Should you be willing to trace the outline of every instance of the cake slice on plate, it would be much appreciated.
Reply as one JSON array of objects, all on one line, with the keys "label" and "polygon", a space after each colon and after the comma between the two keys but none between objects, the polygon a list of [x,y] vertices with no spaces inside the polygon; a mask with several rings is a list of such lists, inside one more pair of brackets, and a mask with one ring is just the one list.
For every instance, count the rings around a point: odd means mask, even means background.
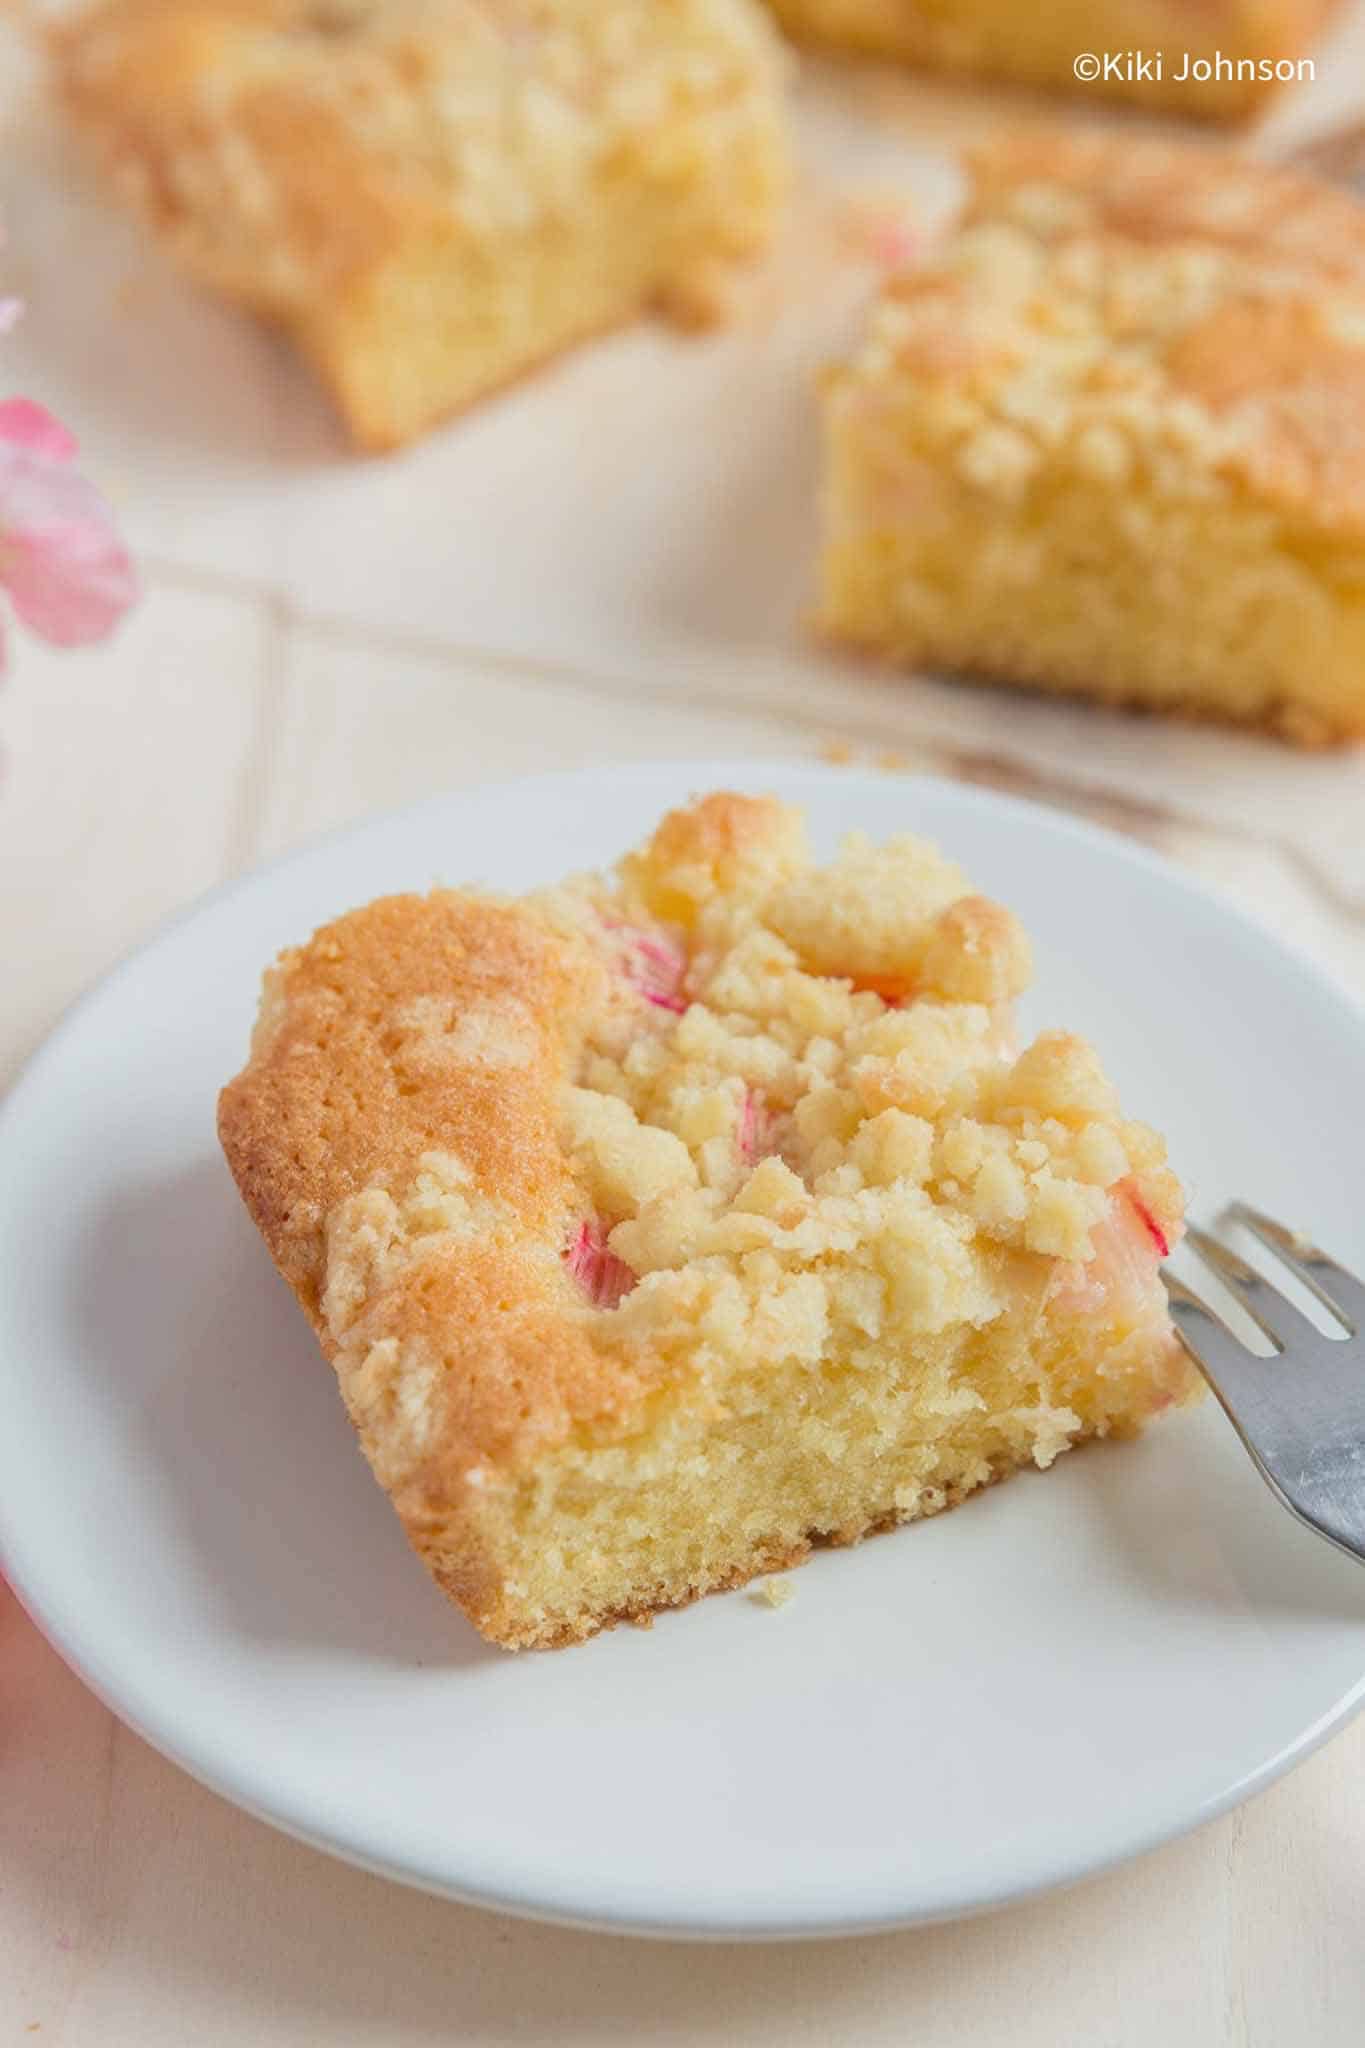
[{"label": "cake slice on plate", "polygon": [[1181,1227],[1182,1195],[1155,1134],[1123,1117],[1093,1052],[1078,1038],[1052,1033],[1017,1052],[1010,1009],[1030,970],[1021,927],[924,842],[850,840],[830,866],[812,864],[799,814],[774,801],[721,793],[670,815],[618,871],[512,901],[453,891],[383,899],[326,927],[270,970],[249,1063],[220,1099],[221,1142],[249,1210],[322,1340],[369,1462],[428,1569],[488,1639],[511,1647],[565,1644],[800,1560],[810,1548],[937,1512],[1019,1466],[1045,1466],[1082,1438],[1130,1433],[1189,1387],[1191,1370],[1173,1338],[1157,1266]]},{"label": "cake slice on plate", "polygon": [[1041,131],[1007,139],[978,155],[964,224],[931,259],[887,284],[863,347],[827,388],[822,616],[831,633],[908,662],[1142,707],[1250,724],[1304,744],[1333,744],[1365,735],[1365,210],[1346,195],[1308,177],[1185,144]]},{"label": "cake slice on plate", "polygon": [[659,304],[692,321],[715,313],[726,274],[766,246],[784,185],[782,66],[778,37],[756,0],[185,0],[101,0],[51,31],[58,95],[123,190],[189,272],[286,329],[327,382],[360,445],[381,450],[401,443],[575,342]]}]

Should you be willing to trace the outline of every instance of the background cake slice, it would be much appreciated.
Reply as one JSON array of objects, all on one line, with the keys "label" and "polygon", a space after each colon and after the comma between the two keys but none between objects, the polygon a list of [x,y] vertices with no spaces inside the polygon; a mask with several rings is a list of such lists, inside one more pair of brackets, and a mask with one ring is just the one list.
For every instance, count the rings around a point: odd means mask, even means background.
[{"label": "background cake slice", "polygon": [[758,0],[185,0],[105,0],[52,33],[58,91],[71,116],[93,138],[116,181],[191,273],[287,329],[324,378],[361,445],[381,449],[401,442],[582,338],[661,305],[692,321],[713,315],[727,271],[765,246],[784,184],[780,48]]},{"label": "background cake slice", "polygon": [[800,1559],[811,1546],[936,1512],[1019,1465],[1044,1465],[1083,1437],[1130,1432],[1189,1386],[1189,1368],[1172,1337],[1157,1263],[1181,1227],[1181,1193],[1153,1133],[1126,1120],[1084,1042],[1052,1033],[1015,1057],[1010,1004],[1028,975],[1028,946],[1016,922],[921,841],[851,842],[829,868],[811,864],[798,815],[772,801],[718,795],[671,816],[619,872],[509,903],[456,892],[386,899],[330,925],[271,970],[249,1064],[220,1101],[221,1140],[247,1205],[320,1336],[368,1458],[421,1557],[486,1636],[509,1646],[562,1644]]},{"label": "background cake slice", "polygon": [[[1163,107],[1174,113],[1230,120],[1246,117],[1276,88],[1306,76],[1296,69],[1340,0],[1227,0],[1191,5],[1189,0],[1053,0],[1033,8],[1012,0],[771,0],[780,21],[795,35],[834,47],[880,56],[939,71],[1013,80],[1043,89],[1081,93]],[[1094,75],[1076,70],[1077,57],[1136,59],[1098,66]]]},{"label": "background cake slice", "polygon": [[1118,135],[1086,138],[1043,131],[1008,140],[977,156],[965,223],[925,265],[894,278],[882,295],[863,346],[827,390],[822,617],[832,633],[902,660],[1141,706],[1255,724],[1302,743],[1332,743],[1365,734],[1365,213],[1348,197],[1301,175],[1188,146]]}]

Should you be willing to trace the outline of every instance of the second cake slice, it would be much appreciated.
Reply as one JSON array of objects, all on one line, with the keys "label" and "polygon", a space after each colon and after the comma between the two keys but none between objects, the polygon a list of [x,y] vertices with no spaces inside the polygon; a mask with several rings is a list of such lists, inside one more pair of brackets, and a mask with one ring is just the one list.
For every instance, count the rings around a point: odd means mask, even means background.
[{"label": "second cake slice", "polygon": [[330,386],[357,441],[371,449],[395,446],[575,342],[661,303],[695,319],[706,312],[727,269],[764,247],[783,187],[781,61],[776,36],[755,0],[188,0],[180,6],[105,0],[53,34],[60,97],[130,198],[191,273],[287,329]]},{"label": "second cake slice", "polygon": [[828,389],[823,620],[834,634],[907,661],[1124,703],[1258,725],[1305,744],[1365,735],[1365,212],[1344,195],[1305,177],[1187,146],[1042,133],[1006,142],[981,155],[964,225],[934,260],[887,286],[862,349]]}]

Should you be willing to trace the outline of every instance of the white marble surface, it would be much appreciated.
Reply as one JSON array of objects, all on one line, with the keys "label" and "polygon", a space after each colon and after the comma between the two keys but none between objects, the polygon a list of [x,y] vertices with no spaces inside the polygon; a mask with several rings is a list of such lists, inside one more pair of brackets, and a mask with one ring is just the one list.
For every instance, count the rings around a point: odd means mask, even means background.
[{"label": "white marble surface", "polygon": [[[1267,744],[869,675],[807,644],[799,625],[810,542],[808,373],[847,319],[864,280],[818,236],[791,251],[778,287],[756,294],[736,335],[687,344],[648,330],[607,343],[397,461],[353,461],[303,377],[277,346],[182,286],[84,191],[12,48],[0,67],[9,113],[0,158],[16,279],[34,306],[4,376],[68,413],[121,505],[148,571],[147,600],[110,651],[70,660],[26,646],[0,703],[0,1087],[70,998],[146,930],[216,881],[313,833],[429,791],[577,761],[729,751],[813,753],[830,746],[1032,792],[1140,835],[1288,934],[1365,999],[1365,759],[1296,757]],[[201,1790],[112,1721],[0,1591],[0,2039],[83,2048],[296,2048],[305,2043],[961,2042],[1011,2048],[1353,2048],[1365,2035],[1365,1724],[1357,1726],[1246,1810],[1078,1891],[965,1926],[825,1947],[683,1950],[538,1929],[410,1895],[295,1846]],[[804,124],[812,194],[884,178],[913,130],[906,168],[928,203],[947,188],[941,148],[992,104],[988,100],[810,86]],[[1278,147],[1365,99],[1365,13],[1355,9],[1319,60],[1319,81],[1275,114],[1265,141]],[[887,121],[871,143],[840,107],[851,97]]]}]

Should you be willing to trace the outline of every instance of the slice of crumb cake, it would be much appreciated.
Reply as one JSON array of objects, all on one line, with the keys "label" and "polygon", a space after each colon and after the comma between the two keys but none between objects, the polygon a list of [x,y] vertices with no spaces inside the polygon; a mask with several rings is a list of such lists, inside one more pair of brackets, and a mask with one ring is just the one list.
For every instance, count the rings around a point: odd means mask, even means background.
[{"label": "slice of crumb cake", "polygon": [[830,381],[827,398],[822,616],[831,633],[902,660],[1126,704],[1261,726],[1302,744],[1338,743],[1365,734],[1365,210],[1345,194],[1299,174],[1164,140],[1040,132],[1005,139],[978,154],[965,222],[930,261],[887,285],[860,353]]},{"label": "slice of crumb cake", "polygon": [[1171,1331],[1157,1265],[1181,1229],[1182,1195],[1154,1133],[1125,1119],[1090,1047],[1054,1032],[1016,1054],[1010,1007],[1030,974],[1024,932],[931,847],[907,836],[878,848],[854,836],[829,867],[811,863],[800,814],[776,802],[723,793],[671,814],[618,871],[510,902],[452,891],[385,899],[327,926],[270,971],[249,1064],[220,1099],[221,1140],[246,1203],[318,1332],[369,1460],[422,1560],[487,1638],[510,1647],[562,1644],[799,1561],[811,1547],[936,1512],[1018,1466],[1045,1465],[1081,1438],[1132,1432],[1191,1384]]},{"label": "slice of crumb cake", "polygon": [[95,0],[50,32],[59,100],[96,147],[116,184],[191,274],[285,328],[321,374],[362,447],[392,448],[584,338],[659,306],[694,324],[722,311],[726,278],[768,243],[785,183],[781,47],[757,0],[183,0]]}]

